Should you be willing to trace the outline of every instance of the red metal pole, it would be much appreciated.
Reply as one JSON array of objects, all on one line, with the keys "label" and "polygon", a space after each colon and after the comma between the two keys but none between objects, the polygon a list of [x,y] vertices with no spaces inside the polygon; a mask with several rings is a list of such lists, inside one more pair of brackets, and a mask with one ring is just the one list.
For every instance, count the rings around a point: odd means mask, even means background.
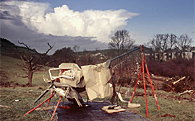
[{"label": "red metal pole", "polygon": [[135,87],[131,97],[130,102],[131,103],[134,96],[137,85],[137,84],[139,80],[139,78],[141,74],[141,69],[143,68],[140,68],[139,74],[137,79]]},{"label": "red metal pole", "polygon": [[25,114],[23,115],[25,116],[33,111],[37,108],[41,106],[43,104],[49,100],[53,97],[53,92],[50,97],[41,103],[37,106],[31,110],[29,111]]},{"label": "red metal pole", "polygon": [[[47,108],[49,106],[51,99],[52,98],[50,98],[47,104]],[[53,96],[53,91],[52,94]]]},{"label": "red metal pole", "polygon": [[144,57],[145,65],[148,77],[149,77],[149,79],[152,89],[155,100],[158,108],[158,110],[160,110],[157,99],[153,86],[150,76],[149,71],[147,65],[146,59],[144,51],[144,50],[143,48]]},{"label": "red metal pole", "polygon": [[50,102],[51,99],[49,99],[47,104],[47,108],[49,106]]},{"label": "red metal pole", "polygon": [[55,109],[51,118],[51,120],[53,120],[55,113],[56,112],[62,98],[62,97],[61,95]]},{"label": "red metal pole", "polygon": [[145,80],[144,67],[143,56],[142,47],[140,45],[141,53],[142,64],[143,78],[144,87],[145,97],[146,109],[147,117],[149,117],[147,104],[147,100],[146,89]]}]

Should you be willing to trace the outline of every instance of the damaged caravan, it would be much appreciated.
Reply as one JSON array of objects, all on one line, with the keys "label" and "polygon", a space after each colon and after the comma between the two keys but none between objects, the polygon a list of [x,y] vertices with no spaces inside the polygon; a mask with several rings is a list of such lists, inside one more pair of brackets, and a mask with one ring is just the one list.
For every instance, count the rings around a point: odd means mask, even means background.
[{"label": "damaged caravan", "polygon": [[[86,91],[89,99],[92,100],[96,98],[103,98],[112,96],[112,94],[113,90],[112,85],[109,81],[111,77],[110,69],[108,68],[107,67],[108,62],[104,62],[96,65],[91,65],[81,66],[81,69],[77,64],[73,63],[63,63],[59,65],[59,68],[53,68],[49,69],[49,73],[51,81],[52,80],[56,80],[54,83],[54,85],[60,86],[65,85],[70,86],[74,90],[78,92]],[[52,71],[59,71],[58,75],[57,76],[53,75]]]},{"label": "damaged caravan", "polygon": [[62,98],[64,98],[76,104],[80,107],[84,107],[84,102],[82,98],[79,94],[81,92],[85,91],[87,92],[87,96],[89,100],[93,100],[96,98],[102,98],[109,97],[113,96],[114,85],[112,85],[112,81],[110,81],[111,77],[111,72],[110,65],[112,61],[134,51],[139,50],[139,48],[134,49],[114,58],[107,61],[106,62],[94,65],[87,65],[79,67],[76,63],[64,63],[60,64],[58,68],[53,68],[49,69],[49,73],[50,79],[43,78],[46,83],[50,83],[51,85],[35,100],[34,104],[38,102],[47,92],[51,91],[51,96],[44,101],[40,104],[25,114],[26,115],[30,113],[40,106],[46,102],[48,102],[47,105],[48,107],[52,97],[56,94],[60,96],[57,104],[54,111],[51,120],[54,116],[57,109]]}]

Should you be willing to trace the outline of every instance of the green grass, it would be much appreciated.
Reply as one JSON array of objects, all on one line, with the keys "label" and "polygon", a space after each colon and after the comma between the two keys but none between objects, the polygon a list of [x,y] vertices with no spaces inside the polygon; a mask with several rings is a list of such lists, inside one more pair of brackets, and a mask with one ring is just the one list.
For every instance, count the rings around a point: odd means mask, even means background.
[{"label": "green grass", "polygon": [[[32,104],[36,98],[40,95],[43,90],[44,89],[40,89],[37,87],[16,87],[15,89],[11,88],[1,88],[0,91],[1,92],[0,105],[9,106],[12,108],[2,108],[1,106],[1,115],[0,120],[6,120],[10,121],[17,120],[25,120],[23,121],[32,120],[50,120],[50,115],[45,111],[34,111],[28,115],[27,116],[23,116],[23,115],[34,107]],[[149,119],[153,121],[176,121],[193,121],[195,118],[195,103],[193,102],[183,101],[172,99],[168,99],[164,97],[158,97],[158,102],[160,107],[160,110],[157,109],[157,106],[155,100],[152,96],[147,96],[149,115]],[[146,115],[145,100],[144,96],[135,96],[133,99],[132,103],[137,103],[141,104],[141,107],[132,109],[127,108],[128,111],[136,113],[144,117],[148,117]],[[127,103],[118,102],[122,106],[127,107]],[[50,93],[48,93],[40,102],[49,97]],[[158,96],[158,93],[162,93],[169,94],[163,91],[156,91]],[[126,95],[121,95],[125,98],[130,98],[130,96]],[[171,115],[176,117],[169,117],[171,116],[163,117],[167,114]],[[100,99],[106,101],[110,100],[110,98],[109,98],[105,98],[107,99]],[[52,97],[52,101],[56,101],[56,99]],[[145,91],[142,89],[137,89],[140,91]],[[14,101],[16,100],[20,100],[18,102]],[[175,96],[177,95],[176,93]]]},{"label": "green grass", "polygon": [[[189,102],[182,102],[180,103],[176,100],[170,100],[162,98],[158,98],[158,102],[160,107],[160,110],[158,110],[154,99],[152,98],[154,97],[149,96],[148,98],[148,102],[149,118],[152,120],[157,121],[155,120],[160,120],[164,121],[167,120],[172,121],[170,120],[185,121],[193,121],[195,118],[194,113],[194,104]],[[146,117],[146,114],[145,101],[144,97],[138,97],[132,102],[136,102],[140,104],[141,104],[141,106],[138,112],[138,114],[142,115],[142,116]],[[164,117],[162,116],[166,114],[174,115],[176,117],[172,117],[166,116],[168,117]]]},{"label": "green grass", "polygon": [[[158,103],[160,108],[160,110],[158,110],[157,105],[153,96],[148,96],[153,93],[151,89],[147,89],[147,102],[149,114],[149,119],[153,121],[194,121],[195,117],[195,103],[184,100],[175,99],[174,97],[176,97],[179,95],[176,93],[167,92],[159,90],[155,90],[155,92],[157,96]],[[144,117],[147,117],[146,112],[145,95],[143,96],[134,96],[132,103],[136,103],[141,104],[141,107],[139,108],[132,109],[128,109],[129,111],[134,112]],[[144,91],[145,90],[137,88],[139,89],[136,89],[136,93],[138,93],[142,92],[144,95]],[[131,94],[125,95],[125,93],[121,96],[123,96],[123,98],[129,98],[130,100]],[[118,103],[121,105],[125,107],[127,107],[127,103]],[[123,90],[120,92],[124,92],[128,89],[128,88],[124,88],[120,89]],[[190,98],[190,95],[186,94],[182,96]],[[130,89],[128,90],[132,93],[134,88],[129,88]],[[172,97],[174,98],[167,98],[167,96]],[[171,117],[171,116],[175,116],[176,117]]]},{"label": "green grass", "polygon": [[[14,89],[10,88],[1,88],[1,92],[0,105],[5,106],[9,106],[10,108],[1,107],[0,110],[1,115],[0,118],[1,121],[29,121],[27,120],[34,121],[39,121],[43,120],[48,121],[50,120],[50,117],[49,112],[43,111],[34,111],[28,115],[24,116],[23,115],[27,112],[33,108],[33,104],[32,106],[33,101],[37,98],[40,93],[40,90],[34,89],[33,92],[31,87],[31,89],[27,88]],[[26,91],[27,90],[29,91]],[[34,91],[35,90],[37,91]],[[18,100],[20,101],[17,101]]]},{"label": "green grass", "polygon": [[[4,81],[8,81],[12,84],[17,83],[21,85],[24,85],[28,83],[28,78],[26,77],[27,75],[25,71],[24,71],[22,66],[23,64],[23,62],[19,59],[13,58],[6,56],[1,56],[0,69],[0,71],[6,73],[7,78],[8,76],[7,80],[2,80]],[[46,85],[44,81],[43,80],[43,76],[44,74],[46,78],[49,78],[48,69],[48,67],[46,67],[41,70],[34,73],[33,80],[33,85],[44,85],[44,86]]]},{"label": "green grass", "polygon": [[[46,84],[43,80],[43,76],[44,74],[46,78],[49,78],[48,71],[48,66],[40,71],[34,73],[33,80],[33,87],[12,87],[6,88],[2,87],[0,90],[1,95],[0,98],[0,105],[6,106],[10,106],[11,108],[0,107],[0,120],[17,121],[25,121],[30,120],[34,121],[41,120],[50,120],[50,116],[47,111],[34,111],[28,115],[27,116],[23,116],[25,113],[34,107],[33,103],[36,98],[40,95],[43,90],[47,88],[48,84]],[[1,74],[0,76],[1,81],[8,82],[12,85],[16,83],[23,85],[27,84],[28,80],[29,79],[23,77],[28,75],[24,72],[22,67],[23,63],[20,59],[17,59],[5,56],[1,56],[0,67]],[[47,98],[50,93],[49,93],[44,97],[43,97],[42,101]],[[14,100],[19,100],[18,102]]]}]

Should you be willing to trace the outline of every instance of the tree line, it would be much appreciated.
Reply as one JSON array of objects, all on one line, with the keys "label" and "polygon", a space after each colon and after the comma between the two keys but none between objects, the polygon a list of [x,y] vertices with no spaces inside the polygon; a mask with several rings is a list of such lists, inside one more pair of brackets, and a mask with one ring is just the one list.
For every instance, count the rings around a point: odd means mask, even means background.
[{"label": "tree line", "polygon": [[189,51],[191,50],[192,38],[188,37],[190,36],[186,34],[179,35],[181,36],[177,36],[174,34],[156,34],[152,40],[148,42],[148,45],[156,52],[164,52],[172,50],[181,51]]}]

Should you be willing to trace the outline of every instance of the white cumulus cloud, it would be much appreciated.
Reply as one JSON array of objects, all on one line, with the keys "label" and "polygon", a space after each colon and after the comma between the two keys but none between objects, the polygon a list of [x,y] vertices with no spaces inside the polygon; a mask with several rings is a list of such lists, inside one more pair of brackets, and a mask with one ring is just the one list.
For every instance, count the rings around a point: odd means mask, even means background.
[{"label": "white cumulus cloud", "polygon": [[[21,18],[22,22],[29,28],[36,31],[47,35],[51,34],[57,36],[66,36],[64,35],[70,36],[77,37],[75,36],[90,37],[95,37],[96,40],[103,42],[109,42],[109,36],[114,32],[119,29],[123,27],[127,24],[127,20],[130,19],[135,16],[139,14],[135,13],[132,13],[122,9],[118,10],[86,10],[81,12],[72,10],[66,5],[63,5],[59,7],[57,7],[52,10],[49,5],[50,4],[33,2],[15,1],[7,1],[9,2],[4,2],[4,4],[14,7],[16,10],[16,6],[18,9],[17,13]],[[9,9],[10,14],[12,14],[16,15],[16,11],[11,11],[11,9]]]}]

